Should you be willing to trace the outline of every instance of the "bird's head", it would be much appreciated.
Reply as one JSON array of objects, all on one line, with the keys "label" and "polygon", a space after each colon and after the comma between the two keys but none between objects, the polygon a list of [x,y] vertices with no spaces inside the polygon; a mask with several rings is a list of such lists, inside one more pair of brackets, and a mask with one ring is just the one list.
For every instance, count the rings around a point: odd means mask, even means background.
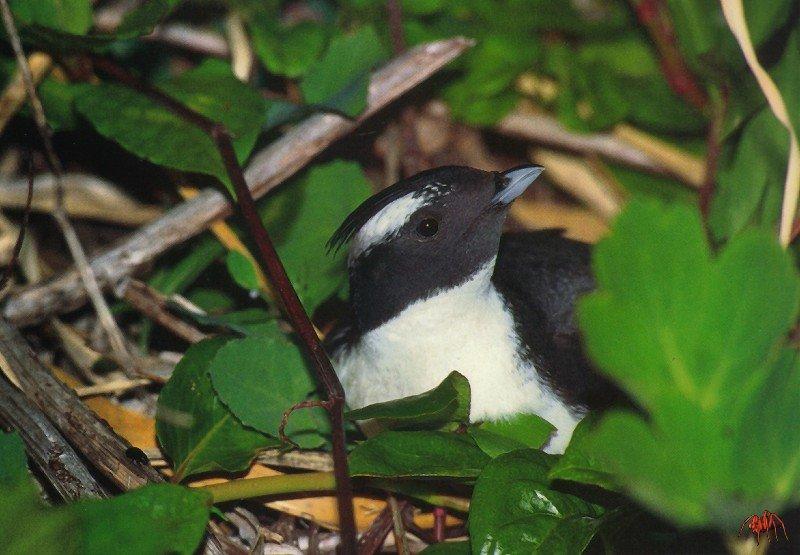
[{"label": "bird's head", "polygon": [[371,330],[391,318],[413,302],[430,296],[436,292],[462,284],[494,261],[497,254],[502,227],[510,203],[525,191],[544,169],[540,166],[528,165],[501,172],[487,172],[467,167],[448,166],[426,171],[399,182],[370,197],[348,216],[329,241],[329,248],[337,249],[349,242],[349,266],[351,302],[357,326],[363,331]]}]

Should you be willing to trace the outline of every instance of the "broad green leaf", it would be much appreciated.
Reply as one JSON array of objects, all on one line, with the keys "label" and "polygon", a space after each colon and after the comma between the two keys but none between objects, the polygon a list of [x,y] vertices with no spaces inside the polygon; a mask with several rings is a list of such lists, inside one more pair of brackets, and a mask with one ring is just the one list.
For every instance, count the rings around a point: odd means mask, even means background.
[{"label": "broad green leaf", "polygon": [[513,90],[513,84],[519,75],[530,68],[540,54],[538,40],[531,36],[501,33],[496,35],[488,35],[468,54],[463,62],[464,70],[463,76],[445,88],[444,97],[452,107],[454,116],[468,123],[476,125],[488,125],[494,123],[511,110],[520,96]]},{"label": "broad green leaf", "polygon": [[599,522],[600,509],[572,495],[554,490],[550,487],[547,475],[556,457],[534,450],[519,450],[499,456],[486,466],[476,482],[471,504],[468,526],[473,553],[579,553],[587,546],[597,529]]},{"label": "broad green leaf", "polygon": [[402,7],[404,13],[416,15],[427,15],[438,12],[443,10],[447,4],[446,0],[403,0]]},{"label": "broad green leaf", "polygon": [[[309,398],[316,386],[299,347],[284,337],[277,329],[272,335],[255,335],[241,339],[232,340],[218,350],[211,360],[209,370],[214,388],[221,399],[234,415],[246,425],[277,438],[284,411]],[[324,441],[323,435],[328,433],[329,428],[326,411],[320,408],[297,409],[291,416],[286,427],[286,435],[302,447],[309,448],[319,447]]]},{"label": "broad green leaf", "polygon": [[18,25],[28,26],[35,25],[78,35],[84,34],[92,25],[92,8],[89,0],[11,0],[9,3]]},{"label": "broad green leaf", "polygon": [[349,213],[371,194],[371,188],[359,165],[353,162],[335,161],[314,168],[268,197],[260,206],[261,215],[296,291],[307,310],[311,313],[325,300],[339,291],[346,282],[346,253],[342,251],[328,253],[325,245],[330,237]]},{"label": "broad green leaf", "polygon": [[249,258],[237,251],[229,251],[225,259],[226,266],[229,273],[236,283],[245,290],[252,291],[256,291],[260,289],[260,285],[255,267]]},{"label": "broad green leaf", "polygon": [[74,108],[74,100],[91,86],[83,83],[76,84],[63,82],[53,77],[48,77],[39,85],[38,90],[46,116],[48,124],[56,131],[74,129],[77,125],[77,118]]},{"label": "broad green leaf", "polygon": [[87,33],[92,25],[91,3],[86,0],[13,0],[14,10],[22,24],[19,30],[23,40],[41,49],[57,52],[90,51],[104,51],[116,41],[129,39],[149,34],[159,22],[167,16],[181,0],[148,0],[143,4],[127,13],[114,33]]},{"label": "broad green leaf", "polygon": [[477,477],[490,458],[480,450],[470,437],[462,434],[432,431],[386,431],[356,446],[350,454],[349,467],[351,474],[355,476],[406,478],[428,478],[447,477],[467,479]]},{"label": "broad green leaf", "polygon": [[470,397],[470,388],[467,379],[460,373],[453,371],[435,388],[421,394],[391,401],[371,405],[347,412],[346,417],[352,420],[361,420],[376,419],[385,429],[437,429],[449,423],[465,422],[469,420]]},{"label": "broad green leaf", "polygon": [[800,28],[795,27],[788,40],[781,58],[771,72],[783,98],[788,112],[790,121],[796,133],[800,133],[800,102],[795,101],[800,95],[800,73],[798,69],[800,65]]},{"label": "broad green leaf", "polygon": [[471,553],[470,549],[470,545],[468,541],[449,541],[432,544],[419,553],[422,555],[468,555]]},{"label": "broad green leaf", "polygon": [[306,73],[311,65],[320,57],[325,47],[327,39],[327,33],[324,27],[312,21],[304,21],[291,26],[285,26],[270,18],[265,17],[251,18],[249,26],[255,51],[261,61],[270,72],[292,78],[300,77]]},{"label": "broad green leaf", "polygon": [[39,491],[28,474],[25,453],[22,442],[16,434],[0,435],[0,528],[3,532],[3,552],[11,555],[44,554],[77,554],[100,555],[120,551],[139,554],[177,553],[192,554],[201,541],[209,515],[210,496],[205,492],[168,484],[149,485],[111,499],[83,501],[55,508],[48,508],[41,502]]},{"label": "broad green leaf", "polygon": [[563,454],[552,467],[548,475],[550,480],[559,480],[570,481],[593,485],[611,491],[616,491],[618,488],[607,464],[597,459],[589,444],[591,431],[595,428],[599,419],[594,415],[588,415],[578,425],[574,431],[569,444]]},{"label": "broad green leaf", "polygon": [[683,184],[671,177],[652,174],[615,164],[609,164],[609,168],[616,179],[631,196],[650,198],[667,202],[672,202],[695,205],[697,201],[697,195]]},{"label": "broad green leaf", "polygon": [[[108,500],[96,501],[83,501],[62,509],[74,513],[81,535],[76,553],[102,555],[119,551],[121,546],[130,553],[173,553],[192,554],[202,540],[211,504],[210,496],[205,492],[170,484],[153,484]],[[75,534],[73,530],[64,530],[67,535]]]},{"label": "broad green leaf", "polygon": [[[100,84],[87,90],[76,99],[76,107],[101,135],[117,142],[135,155],[160,165],[184,171],[212,175],[228,186],[229,181],[219,153],[212,139],[199,128],[175,115],[142,94],[116,84]],[[263,103],[256,92],[237,80],[221,62],[210,61],[176,78],[159,84],[162,90],[209,118],[224,124],[233,136],[234,147],[241,163],[247,158],[260,131]]]},{"label": "broad green leaf", "polygon": [[29,483],[31,478],[28,472],[24,443],[18,433],[13,432],[11,433],[0,433],[0,489],[10,489],[15,488],[21,484]]},{"label": "broad green leaf", "polygon": [[309,67],[300,87],[307,103],[347,115],[354,118],[365,109],[366,105],[370,71],[380,62],[386,58],[386,54],[372,26],[364,26],[351,35],[344,35],[333,38],[322,58]]},{"label": "broad green leaf", "polygon": [[497,456],[517,449],[540,448],[546,443],[555,429],[553,425],[535,414],[518,414],[507,419],[496,421],[487,422],[471,427],[469,432],[480,448],[493,458]]},{"label": "broad green leaf", "polygon": [[612,472],[614,482],[652,510],[686,526],[717,526],[724,530],[735,529],[743,514],[751,514],[766,501],[778,510],[794,498],[800,472],[793,464],[772,477],[761,474],[758,484],[742,478],[740,433],[749,435],[748,450],[770,453],[771,469],[777,460],[800,460],[797,443],[777,441],[775,434],[752,434],[754,406],[770,405],[771,414],[791,414],[797,399],[791,394],[774,396],[767,384],[796,381],[796,366],[781,356],[781,343],[797,317],[799,281],[790,256],[780,248],[772,235],[748,231],[732,239],[720,253],[712,257],[696,211],[688,207],[665,208],[655,203],[632,202],[615,223],[611,235],[595,248],[594,266],[599,288],[579,304],[579,319],[590,354],[602,370],[628,391],[648,415],[647,421],[634,413],[612,412],[581,443],[593,465]]},{"label": "broad green leaf", "polygon": [[222,338],[213,338],[192,346],[177,365],[170,379],[159,394],[156,427],[159,442],[173,463],[176,481],[198,473],[219,470],[234,472],[246,469],[259,449],[279,444],[277,440],[245,427],[222,403],[215,394],[208,376],[208,369],[214,355],[227,341]]},{"label": "broad green leaf", "polygon": [[789,134],[785,127],[777,120],[771,110],[765,106],[745,125],[735,145],[727,148],[720,162],[718,181],[709,216],[709,226],[715,238],[720,241],[726,240],[745,229],[749,225],[758,225],[768,230],[772,229],[779,215],[780,201],[788,157]]}]

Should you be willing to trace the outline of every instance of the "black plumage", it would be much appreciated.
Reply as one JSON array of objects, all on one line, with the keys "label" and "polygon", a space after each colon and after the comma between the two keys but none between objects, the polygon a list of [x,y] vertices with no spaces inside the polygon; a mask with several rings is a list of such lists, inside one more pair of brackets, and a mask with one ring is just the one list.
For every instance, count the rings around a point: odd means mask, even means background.
[{"label": "black plumage", "polygon": [[533,361],[540,374],[569,405],[602,410],[614,404],[624,402],[624,395],[614,384],[597,372],[585,354],[575,316],[575,306],[580,297],[594,289],[595,283],[591,270],[591,250],[589,245],[563,237],[561,229],[506,234],[502,236],[492,281],[508,303],[514,316],[517,332],[525,347],[525,355]]}]

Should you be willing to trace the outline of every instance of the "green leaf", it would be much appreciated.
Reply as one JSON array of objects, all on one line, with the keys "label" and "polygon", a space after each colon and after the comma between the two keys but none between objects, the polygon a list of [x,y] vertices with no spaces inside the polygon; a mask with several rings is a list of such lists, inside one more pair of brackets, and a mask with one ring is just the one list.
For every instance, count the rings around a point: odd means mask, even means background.
[{"label": "green leaf", "polygon": [[104,51],[116,41],[129,39],[149,34],[159,22],[167,16],[181,0],[149,0],[126,15],[114,33],[86,33],[92,25],[91,4],[85,0],[14,0],[19,7],[15,7],[19,20],[23,23],[20,27],[20,35],[25,42],[30,43],[41,49],[57,52],[88,51]]},{"label": "green leaf", "polygon": [[599,418],[590,414],[580,422],[574,431],[569,444],[563,454],[553,466],[548,475],[550,480],[559,480],[570,481],[593,485],[611,491],[616,491],[618,488],[607,464],[597,458],[592,451],[590,443],[591,432],[597,425]]},{"label": "green leaf", "polygon": [[536,450],[519,450],[499,456],[486,466],[476,482],[472,499],[468,524],[473,553],[581,553],[598,529],[600,509],[572,495],[551,489],[547,476],[555,458]]},{"label": "green leaf", "polygon": [[128,39],[148,34],[153,31],[156,25],[168,15],[183,0],[148,0],[143,4],[126,14],[122,21],[115,31],[114,38],[119,39]]},{"label": "green leaf", "polygon": [[800,95],[800,76],[797,71],[800,66],[800,29],[795,28],[788,40],[781,58],[771,72],[774,79],[780,91],[788,112],[790,121],[796,134],[800,132],[800,103],[795,101]]},{"label": "green leaf", "polygon": [[28,474],[24,449],[21,439],[15,434],[0,435],[0,528],[3,532],[3,552],[14,555],[78,553],[92,555],[119,551],[121,545],[127,553],[193,553],[201,541],[209,515],[210,496],[205,492],[168,484],[150,485],[111,499],[82,501],[57,508],[47,508],[40,501],[38,489]]},{"label": "green leaf", "polygon": [[328,253],[325,244],[347,215],[371,194],[371,188],[359,165],[353,162],[335,161],[314,168],[268,197],[260,207],[261,215],[296,291],[307,310],[311,313],[324,301],[339,291],[346,282],[346,251]]},{"label": "green leaf", "polygon": [[697,211],[686,206],[667,209],[655,203],[632,202],[615,223],[611,235],[596,247],[593,261],[599,289],[582,300],[578,312],[588,351],[604,372],[626,389],[648,415],[648,420],[628,412],[611,412],[586,439],[585,450],[605,469],[612,471],[616,483],[652,510],[684,526],[716,526],[726,531],[737,527],[742,515],[757,512],[756,506],[784,507],[795,495],[800,474],[795,464],[747,489],[743,488],[740,433],[750,436],[747,449],[762,453],[771,450],[770,459],[800,460],[797,443],[781,442],[771,434],[753,434],[753,406],[769,405],[774,414],[791,414],[796,400],[792,394],[773,396],[766,384],[796,380],[797,366],[782,355],[781,344],[797,317],[800,285],[790,256],[780,248],[772,234],[745,232],[731,240],[717,256],[711,256]]},{"label": "green leaf", "polygon": [[387,56],[372,26],[364,26],[351,35],[344,35],[333,38],[322,58],[311,66],[300,86],[302,92],[307,103],[318,106],[353,117],[362,112],[366,107],[370,71]]},{"label": "green leaf", "polygon": [[[214,389],[225,404],[244,424],[276,438],[284,412],[296,404],[306,400],[316,387],[299,347],[280,334],[276,327],[272,335],[258,335],[232,340],[218,350],[211,360],[209,370]],[[329,427],[326,412],[320,408],[297,409],[291,416],[286,427],[287,436],[304,448],[320,447],[324,440],[323,435],[328,433]]]},{"label": "green leaf", "polygon": [[352,420],[361,420],[376,419],[384,429],[437,429],[449,423],[469,421],[470,397],[470,387],[467,379],[458,372],[453,371],[435,388],[421,394],[387,402],[374,404],[346,413],[346,417]]},{"label": "green leaf", "polygon": [[90,0],[12,0],[9,5],[19,25],[27,26],[36,25],[69,33],[79,35],[86,33],[92,25],[92,10]]},{"label": "green leaf", "polygon": [[27,462],[24,444],[18,433],[14,432],[0,434],[0,488],[9,488],[16,487],[20,482],[30,481],[27,468]]},{"label": "green leaf", "polygon": [[212,358],[227,341],[222,338],[213,338],[191,346],[177,365],[170,379],[159,394],[156,421],[157,436],[162,447],[174,465],[176,482],[192,475],[215,470],[234,472],[246,469],[258,451],[263,448],[277,445],[279,441],[247,428],[238,421],[216,396],[208,376],[208,371]]},{"label": "green leaf", "polygon": [[[108,500],[79,502],[64,509],[75,513],[79,529],[82,533],[76,553],[100,555],[119,551],[121,546],[130,553],[193,553],[202,539],[209,516],[210,496],[205,492],[170,484],[153,484]],[[74,530],[64,530],[67,536],[73,534]]]},{"label": "green leaf", "polygon": [[471,553],[470,549],[470,545],[468,541],[450,541],[431,544],[419,553],[422,555],[468,555]]},{"label": "green leaf", "polygon": [[237,251],[229,251],[225,259],[227,270],[236,283],[245,290],[252,291],[258,291],[260,287],[258,275],[254,266],[250,259]]},{"label": "green leaf", "polygon": [[[151,162],[175,169],[214,176],[230,187],[229,181],[219,153],[212,139],[199,128],[175,115],[142,94],[116,84],[100,84],[87,90],[76,99],[76,107],[101,135],[115,141],[134,154]],[[260,131],[263,103],[256,92],[237,80],[222,62],[208,61],[196,69],[189,71],[174,79],[160,84],[162,90],[209,118],[224,124],[233,136],[234,148],[241,163],[249,154]]]},{"label": "green leaf", "polygon": [[317,23],[310,21],[304,21],[291,26],[284,26],[271,18],[263,17],[252,19],[249,25],[255,51],[261,61],[270,72],[292,78],[302,77],[321,55],[325,47],[327,39],[326,29]]},{"label": "green leaf", "polygon": [[787,131],[766,105],[745,125],[735,146],[727,148],[720,163],[715,194],[713,198],[709,215],[709,226],[715,239],[719,241],[727,240],[750,225],[756,225],[770,231],[777,220],[788,156],[789,135]]},{"label": "green leaf", "polygon": [[497,456],[517,449],[534,448],[541,448],[549,439],[556,427],[535,414],[518,414],[507,419],[496,421],[486,422],[470,428],[469,432],[480,448],[493,458]]},{"label": "green leaf", "polygon": [[356,446],[350,454],[349,467],[352,475],[359,476],[406,478],[433,478],[442,477],[465,478],[476,478],[490,458],[481,451],[470,437],[463,434],[432,431],[388,431],[371,438]]}]

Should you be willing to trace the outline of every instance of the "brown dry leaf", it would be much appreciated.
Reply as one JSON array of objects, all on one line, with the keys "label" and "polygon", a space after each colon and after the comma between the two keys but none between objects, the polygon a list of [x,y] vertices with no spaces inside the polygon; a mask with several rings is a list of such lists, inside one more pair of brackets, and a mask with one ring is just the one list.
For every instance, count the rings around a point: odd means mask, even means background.
[{"label": "brown dry leaf", "polygon": [[[84,400],[85,404],[99,416],[108,422],[112,429],[134,446],[144,450],[157,448],[154,419],[111,402],[108,398],[97,397]],[[56,367],[51,367],[55,376],[70,387],[75,388],[81,386],[77,380]]]}]

